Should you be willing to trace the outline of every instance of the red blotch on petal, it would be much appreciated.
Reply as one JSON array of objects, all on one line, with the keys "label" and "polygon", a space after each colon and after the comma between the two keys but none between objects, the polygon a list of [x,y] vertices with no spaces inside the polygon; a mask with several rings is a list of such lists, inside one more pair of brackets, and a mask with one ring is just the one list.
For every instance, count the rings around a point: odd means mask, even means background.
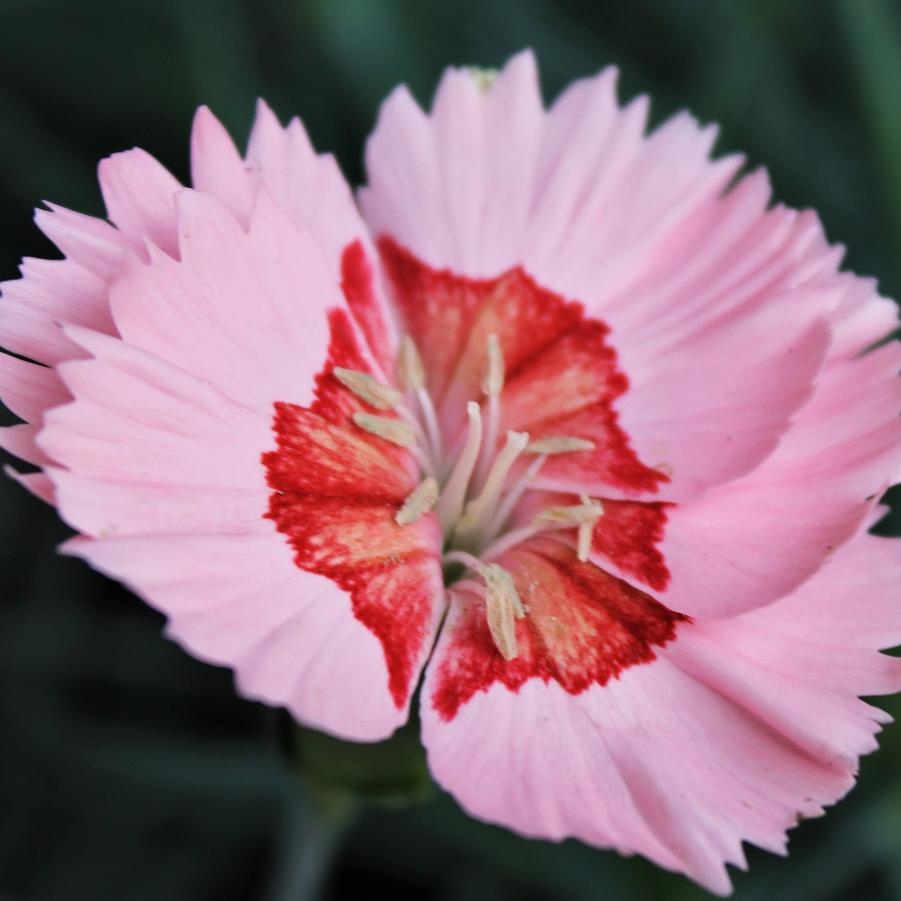
[{"label": "red blotch on petal", "polygon": [[609,328],[600,320],[585,318],[583,305],[541,287],[519,266],[492,279],[473,279],[428,267],[389,238],[383,236],[378,245],[405,327],[419,347],[427,369],[430,394],[438,401],[442,419],[452,432],[463,424],[466,400],[481,400],[481,378],[485,362],[487,338],[492,332],[498,337],[503,353],[507,377],[501,400],[503,428],[528,431],[533,438],[558,434],[586,438],[595,443],[595,451],[559,456],[547,461],[547,476],[603,482],[629,492],[652,492],[669,479],[665,474],[640,462],[619,422],[613,403],[628,387],[628,380],[618,367],[616,353],[607,342]]},{"label": "red blotch on petal", "polygon": [[286,402],[276,403],[273,424],[278,448],[262,455],[272,493],[267,514],[292,546],[297,567],[329,578],[349,594],[354,615],[379,639],[385,655],[391,695],[399,709],[406,704],[415,681],[424,643],[429,639],[433,608],[443,584],[437,559],[441,536],[432,516],[412,526],[399,527],[393,517],[416,484],[416,468],[405,450],[358,429],[349,417],[367,406],[332,375],[335,365],[369,372],[350,317],[341,309],[330,313],[331,339],[327,363],[317,379],[316,398],[310,409]]},{"label": "red blotch on petal", "polygon": [[666,510],[671,504],[659,502],[639,502],[604,500],[604,514],[598,521],[593,532],[592,549],[610,560],[623,574],[636,578],[655,590],[662,591],[669,585],[670,573],[658,545],[663,541],[667,518]]},{"label": "red blotch on petal", "polygon": [[674,639],[679,624],[689,619],[672,611],[644,593],[588,562],[579,562],[572,548],[552,538],[535,538],[504,554],[498,562],[511,573],[529,613],[515,625],[519,655],[509,662],[500,655],[490,635],[483,601],[474,595],[465,594],[465,607],[441,658],[431,701],[441,718],[449,721],[476,692],[486,690],[497,681],[515,692],[529,679],[554,680],[571,694],[579,694],[593,684],[604,685],[629,667],[654,661],[655,649]]},{"label": "red blotch on petal", "polygon": [[293,494],[272,496],[269,515],[289,538],[295,553],[294,561],[300,568],[328,577],[350,594],[354,615],[382,642],[389,673],[389,689],[398,707],[404,707],[415,679],[423,643],[428,639],[432,608],[442,587],[440,572],[435,559],[436,530],[426,523],[420,528],[399,528],[394,521],[395,505],[364,500]]},{"label": "red blotch on petal", "polygon": [[[604,512],[595,525],[592,538],[592,550],[610,561],[624,575],[635,578],[651,588],[661,591],[666,589],[670,580],[670,573],[659,547],[664,538],[668,508],[675,506],[665,502],[644,502],[612,500],[600,497]],[[515,517],[516,525],[526,525],[543,511],[553,507],[575,506],[581,502],[578,495],[556,492],[530,491],[518,505]]]},{"label": "red blotch on petal", "polygon": [[386,325],[376,292],[374,271],[362,242],[358,239],[343,250],[341,262],[341,288],[350,309],[375,357],[386,372],[391,372],[390,345]]}]

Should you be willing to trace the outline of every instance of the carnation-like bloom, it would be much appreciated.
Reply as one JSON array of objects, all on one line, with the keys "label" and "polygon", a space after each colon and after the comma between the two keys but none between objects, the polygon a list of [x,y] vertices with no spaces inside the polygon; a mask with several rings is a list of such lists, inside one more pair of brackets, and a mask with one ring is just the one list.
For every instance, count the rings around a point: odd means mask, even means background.
[{"label": "carnation-like bloom", "polygon": [[433,776],[473,815],[528,835],[637,852],[720,893],[730,888],[725,862],[744,866],[743,839],[782,854],[788,828],[846,793],[886,714],[858,699],[901,689],[901,661],[878,651],[901,642],[900,543],[868,535],[882,491],[901,475],[901,348],[894,342],[864,353],[896,326],[896,308],[868,281],[838,271],[842,251],[828,245],[815,214],[772,205],[765,173],[740,175],[741,157],[710,158],[715,132],[682,113],[646,135],[647,99],[618,106],[613,69],[573,85],[545,110],[532,57],[522,53],[494,79],[467,69],[446,72],[429,115],[400,87],[386,100],[366,152],[368,183],[354,199],[331,156],[316,156],[298,120],[285,127],[261,104],[245,159],[206,108],[195,117],[189,189],[140,149],[114,155],[99,166],[110,223],[53,206],[36,220],[66,258],[24,261],[21,280],[5,283],[0,322],[2,398],[26,423],[4,430],[1,445],[41,470],[16,476],[80,533],[64,547],[130,587],[168,617],[168,633],[198,658],[233,667],[241,694],[286,707],[298,721],[351,740],[382,740],[406,720],[419,679],[423,738]]}]

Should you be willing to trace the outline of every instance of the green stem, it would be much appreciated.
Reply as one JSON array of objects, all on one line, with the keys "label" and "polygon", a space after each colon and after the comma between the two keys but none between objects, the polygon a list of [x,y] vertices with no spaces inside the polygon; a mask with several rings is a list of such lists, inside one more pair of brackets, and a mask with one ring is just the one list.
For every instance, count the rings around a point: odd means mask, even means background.
[{"label": "green stem", "polygon": [[317,901],[325,887],[342,840],[354,817],[354,805],[331,805],[319,804],[298,792],[288,805],[277,853],[277,861],[268,897],[270,901]]}]

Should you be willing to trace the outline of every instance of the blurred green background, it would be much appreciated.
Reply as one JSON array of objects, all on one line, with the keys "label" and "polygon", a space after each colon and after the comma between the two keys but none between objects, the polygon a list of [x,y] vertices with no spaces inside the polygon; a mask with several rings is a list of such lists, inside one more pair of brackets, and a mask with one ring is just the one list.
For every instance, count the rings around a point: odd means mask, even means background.
[{"label": "blurred green background", "polygon": [[[53,253],[30,222],[31,208],[43,198],[101,215],[95,161],[111,152],[140,144],[186,180],[188,133],[194,107],[207,102],[241,142],[246,137],[256,96],[265,96],[283,118],[299,113],[319,148],[334,151],[352,180],[360,181],[362,145],[383,96],[401,80],[426,102],[444,65],[455,63],[495,66],[524,45],[538,51],[546,95],[612,61],[621,65],[623,96],[651,91],[656,121],[683,107],[722,125],[720,151],[741,149],[770,170],[779,199],[820,210],[831,239],[848,245],[848,266],[879,278],[884,294],[901,297],[901,7],[886,0],[645,0],[629,3],[590,0],[308,0],[117,0],[0,0],[0,278],[13,278],[19,257]],[[277,751],[278,714],[235,697],[228,672],[199,664],[159,636],[163,620],[120,588],[53,550],[67,532],[49,510],[10,483],[0,486],[0,560],[4,598],[0,607],[0,897],[5,901],[297,901],[332,852],[334,865],[323,872],[323,898],[498,899],[693,899],[705,893],[643,862],[580,846],[533,843],[469,820],[440,792],[411,809],[369,809],[343,833],[316,828],[306,797],[281,765]],[[881,753],[864,761],[860,785],[836,811],[795,831],[788,861],[753,853],[750,874],[735,874],[738,900],[901,899],[901,729],[889,727]],[[882,528],[900,533],[897,517]]]}]

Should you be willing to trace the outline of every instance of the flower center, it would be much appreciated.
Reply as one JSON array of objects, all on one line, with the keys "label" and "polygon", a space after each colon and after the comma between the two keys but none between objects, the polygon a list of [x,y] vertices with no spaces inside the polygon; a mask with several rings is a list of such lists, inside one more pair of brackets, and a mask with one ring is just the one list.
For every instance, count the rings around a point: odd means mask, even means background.
[{"label": "flower center", "polygon": [[459,437],[444,435],[425,379],[425,370],[414,342],[407,335],[401,343],[396,363],[398,388],[384,384],[365,373],[339,368],[333,370],[341,383],[371,406],[389,415],[356,412],[352,418],[358,428],[409,450],[420,465],[422,480],[401,506],[394,520],[405,527],[434,509],[443,533],[446,582],[456,581],[470,574],[480,581],[479,593],[485,597],[489,628],[500,652],[509,660],[516,656],[515,620],[527,615],[511,577],[493,560],[518,543],[544,530],[576,530],[578,559],[588,560],[594,526],[604,511],[600,501],[583,495],[578,505],[550,507],[524,523],[515,521],[516,506],[550,455],[581,453],[595,449],[591,440],[563,435],[544,437],[532,442],[526,432],[508,431],[502,442],[499,435],[505,371],[503,351],[496,333],[487,336],[481,384],[483,403],[466,402],[467,426]]}]

